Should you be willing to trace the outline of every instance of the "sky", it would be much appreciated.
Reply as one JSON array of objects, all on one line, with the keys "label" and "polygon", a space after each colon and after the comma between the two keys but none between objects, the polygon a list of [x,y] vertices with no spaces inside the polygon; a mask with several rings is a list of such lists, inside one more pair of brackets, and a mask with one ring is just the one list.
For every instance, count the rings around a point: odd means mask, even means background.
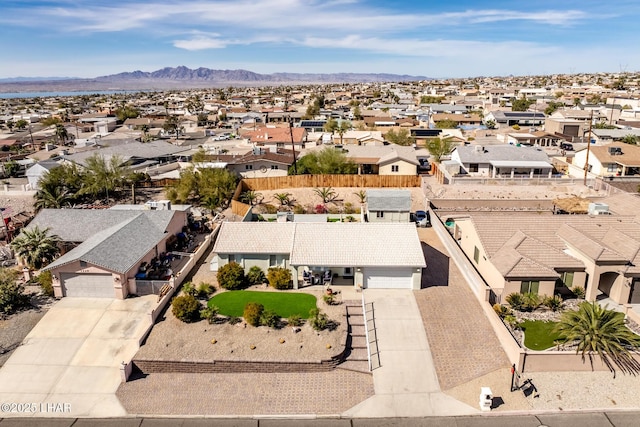
[{"label": "sky", "polygon": [[439,78],[458,77],[522,75],[545,75],[559,73],[639,71],[640,67],[640,0],[580,1],[568,0],[502,1],[460,0],[454,1],[408,0],[395,1],[369,0],[100,0],[0,0],[0,78],[21,77],[94,77],[135,70],[148,71],[183,65],[190,68],[243,69],[259,73],[289,72],[304,73],[388,73]]}]

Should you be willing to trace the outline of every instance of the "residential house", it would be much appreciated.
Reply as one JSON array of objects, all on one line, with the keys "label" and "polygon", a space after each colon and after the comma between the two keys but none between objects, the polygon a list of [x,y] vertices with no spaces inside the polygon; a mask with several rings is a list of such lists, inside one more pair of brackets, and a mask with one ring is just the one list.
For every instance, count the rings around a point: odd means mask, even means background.
[{"label": "residential house", "polygon": [[410,221],[411,201],[411,191],[407,190],[366,190],[365,221],[370,222],[395,222],[406,223]]},{"label": "residential house", "polygon": [[496,111],[491,111],[485,115],[483,121],[485,123],[492,121],[498,125],[509,126],[514,126],[514,125],[531,127],[532,126],[542,126],[545,122],[545,114],[541,112],[519,111],[504,111],[494,110]]},{"label": "residential house", "polygon": [[331,279],[338,278],[355,288],[387,288],[420,289],[422,270],[426,265],[424,256],[415,225],[394,223],[332,223],[290,222],[273,223],[265,222],[224,222],[221,227],[213,250],[215,259],[212,263],[220,267],[230,262],[237,262],[246,270],[258,265],[265,272],[271,267],[283,267],[291,270],[294,289],[305,285],[305,271],[313,277],[322,278],[328,270]]},{"label": "residential house", "polygon": [[27,169],[25,174],[27,178],[29,187],[32,190],[40,190],[39,181],[52,169],[56,167],[61,166],[59,160],[45,160],[37,163],[31,166]]},{"label": "residential house", "polygon": [[274,147],[268,150],[257,147],[252,152],[242,155],[218,155],[210,156],[210,159],[218,163],[224,163],[227,169],[235,173],[244,178],[260,178],[280,176],[287,176],[289,167],[293,164],[294,158],[292,150],[277,149]]},{"label": "residential house", "polygon": [[508,294],[530,292],[545,296],[569,293],[569,289],[575,286],[586,288],[586,299],[591,301],[608,297],[616,304],[640,303],[640,226],[634,217],[603,215],[592,216],[582,215],[556,215],[522,214],[518,215],[477,213],[454,218],[454,235],[461,247],[490,287],[497,300],[504,302]]},{"label": "residential house", "polygon": [[547,154],[539,148],[506,144],[508,145],[496,145],[484,146],[478,145],[458,146],[451,153],[451,164],[455,164],[458,170],[458,174],[473,176],[490,177],[531,177],[543,175],[550,177],[553,171],[553,167],[550,163]]},{"label": "residential house", "polygon": [[359,174],[398,175],[417,175],[418,167],[420,164],[416,156],[416,151],[413,147],[407,146],[401,146],[394,144],[379,146],[366,146],[348,145],[343,148],[347,158],[357,164]]},{"label": "residential house", "polygon": [[250,144],[261,147],[267,147],[271,146],[281,148],[296,146],[302,149],[307,141],[307,133],[306,129],[299,127],[291,127],[287,126],[279,127],[274,127],[262,126],[255,130],[246,131],[241,134],[243,138],[247,139]]},{"label": "residential house", "polygon": [[48,228],[52,234],[57,234],[68,251],[43,269],[52,273],[55,297],[92,297],[125,299],[129,294],[138,294],[151,293],[149,289],[137,288],[135,277],[142,263],[150,264],[167,250],[170,244],[188,223],[186,206],[175,206],[170,210],[107,209],[103,210],[61,209],[45,209],[40,211],[28,227]]},{"label": "residential house", "polygon": [[590,147],[582,149],[576,152],[572,163],[578,168],[584,170],[588,155],[588,172],[599,177],[622,176],[632,176],[640,174],[640,147],[634,145],[616,142],[606,145],[599,146],[591,143]]}]

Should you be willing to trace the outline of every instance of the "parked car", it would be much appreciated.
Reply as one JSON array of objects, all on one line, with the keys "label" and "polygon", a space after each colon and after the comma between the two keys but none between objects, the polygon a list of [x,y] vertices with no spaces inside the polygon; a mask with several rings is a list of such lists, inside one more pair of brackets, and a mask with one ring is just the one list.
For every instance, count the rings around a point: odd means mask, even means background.
[{"label": "parked car", "polygon": [[423,210],[419,210],[415,212],[414,217],[415,222],[417,227],[429,227],[431,226],[430,217],[429,213]]}]

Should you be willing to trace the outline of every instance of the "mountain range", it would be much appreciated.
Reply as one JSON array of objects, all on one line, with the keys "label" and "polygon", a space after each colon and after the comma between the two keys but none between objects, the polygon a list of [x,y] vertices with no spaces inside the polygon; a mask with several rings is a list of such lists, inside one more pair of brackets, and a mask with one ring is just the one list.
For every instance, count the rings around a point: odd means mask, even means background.
[{"label": "mountain range", "polygon": [[92,79],[53,77],[39,79],[35,78],[24,78],[4,79],[0,80],[0,92],[11,92],[81,90],[159,90],[216,87],[222,87],[231,85],[246,86],[294,84],[331,83],[354,83],[408,81],[424,80],[429,78],[422,76],[417,76],[377,73],[283,73],[261,74],[246,70],[219,70],[200,67],[194,70],[184,66],[177,67],[167,67],[151,72],[135,71],[97,77]]}]

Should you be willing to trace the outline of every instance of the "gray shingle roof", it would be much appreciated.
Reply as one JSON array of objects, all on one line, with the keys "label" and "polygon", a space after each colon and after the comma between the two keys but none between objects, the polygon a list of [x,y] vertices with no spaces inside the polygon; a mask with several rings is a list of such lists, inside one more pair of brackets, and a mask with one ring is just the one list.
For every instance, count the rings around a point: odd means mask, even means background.
[{"label": "gray shingle roof", "polygon": [[104,156],[107,159],[117,155],[124,161],[134,158],[153,159],[164,157],[187,151],[190,147],[187,148],[174,145],[168,142],[160,140],[156,140],[147,143],[133,142],[106,147],[95,150],[90,150],[69,155],[64,156],[65,159],[84,166],[87,159],[96,154]]},{"label": "gray shingle roof", "polygon": [[462,163],[488,163],[492,161],[536,161],[549,162],[549,158],[545,152],[536,148],[521,146],[507,145],[490,145],[485,147],[481,150],[475,146],[460,146],[455,149],[457,152]]},{"label": "gray shingle roof", "polygon": [[367,206],[370,211],[405,212],[409,212],[411,208],[411,192],[408,190],[367,190],[366,194]]}]

